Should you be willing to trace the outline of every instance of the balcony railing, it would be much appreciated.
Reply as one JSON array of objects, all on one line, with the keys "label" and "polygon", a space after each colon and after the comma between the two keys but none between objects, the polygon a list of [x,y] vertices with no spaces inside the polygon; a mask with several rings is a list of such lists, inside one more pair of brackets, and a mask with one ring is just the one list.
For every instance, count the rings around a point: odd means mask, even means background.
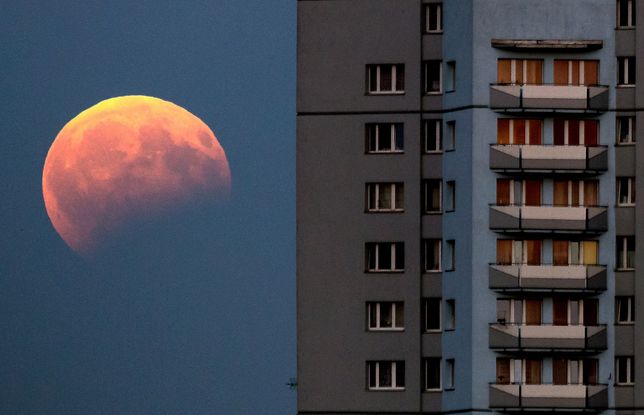
[{"label": "balcony railing", "polygon": [[579,351],[596,352],[607,348],[606,325],[589,326],[577,325],[530,325],[498,322],[490,324],[489,331],[489,348],[507,351]]},{"label": "balcony railing", "polygon": [[572,384],[564,385],[540,384],[501,384],[491,383],[489,390],[489,404],[491,408],[503,410],[520,411],[525,409],[558,410],[599,411],[608,408],[608,398],[607,385],[603,384],[585,385],[576,385]]},{"label": "balcony railing", "polygon": [[582,146],[522,145],[508,145],[492,144],[490,148],[490,168],[497,171],[512,172],[520,172],[524,171],[537,172],[568,173],[595,173],[608,170],[607,146],[594,146],[590,147]]},{"label": "balcony railing", "polygon": [[536,206],[502,205],[490,205],[489,223],[490,229],[503,232],[540,232],[563,233],[601,233],[607,231],[607,206],[584,207],[552,206],[544,205]]},{"label": "balcony railing", "polygon": [[595,292],[607,290],[607,267],[603,265],[554,265],[546,264],[538,265],[516,264],[489,264],[489,287],[494,290],[505,291],[564,291]]},{"label": "balcony railing", "polygon": [[562,85],[542,84],[538,85],[490,84],[490,108],[504,112],[529,111],[544,112],[590,112],[595,113],[608,110],[609,87],[601,85],[586,86],[582,85]]}]

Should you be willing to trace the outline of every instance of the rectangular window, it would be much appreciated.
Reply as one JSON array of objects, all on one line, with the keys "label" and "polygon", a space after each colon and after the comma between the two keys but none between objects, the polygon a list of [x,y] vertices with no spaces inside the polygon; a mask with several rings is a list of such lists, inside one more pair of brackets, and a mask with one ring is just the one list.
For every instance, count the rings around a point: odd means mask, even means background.
[{"label": "rectangular window", "polygon": [[404,93],[404,64],[370,64],[366,66],[367,70],[367,92],[370,94],[397,94]]},{"label": "rectangular window", "polygon": [[448,92],[453,92],[456,87],[456,61],[450,61],[446,63],[447,71],[445,82],[445,90]]},{"label": "rectangular window", "polygon": [[511,119],[499,118],[497,121],[497,144],[532,145],[541,145],[542,143],[543,120],[537,119]]},{"label": "rectangular window", "polygon": [[435,298],[428,298],[424,299],[423,304],[424,311],[423,316],[424,331],[429,332],[437,332],[441,331],[441,298],[433,297]]},{"label": "rectangular window", "polygon": [[438,94],[442,93],[442,61],[437,60],[424,61],[424,94]]},{"label": "rectangular window", "polygon": [[634,385],[635,376],[634,369],[635,369],[633,356],[619,356],[615,358],[616,385]]},{"label": "rectangular window", "polygon": [[456,199],[455,198],[456,194],[455,185],[455,181],[447,181],[446,183],[445,206],[445,210],[449,212],[454,211],[455,209],[455,203]]},{"label": "rectangular window", "polygon": [[368,302],[367,305],[368,325],[368,329],[373,331],[384,330],[400,330],[404,329],[404,302]]},{"label": "rectangular window", "polygon": [[636,21],[636,4],[634,0],[617,0],[617,27],[622,29],[625,28],[631,28],[635,27]]},{"label": "rectangular window", "polygon": [[518,299],[497,299],[497,322],[500,324],[523,324],[523,301]]},{"label": "rectangular window", "polygon": [[405,361],[386,361],[367,361],[367,384],[369,390],[404,390],[405,386]]},{"label": "rectangular window", "polygon": [[556,85],[597,85],[598,81],[599,61],[595,60],[567,60],[555,59],[554,64],[554,77]]},{"label": "rectangular window", "polygon": [[404,271],[404,242],[379,242],[377,243],[366,243],[366,272],[400,272]]},{"label": "rectangular window", "polygon": [[436,153],[442,151],[442,120],[438,119],[433,119],[429,120],[424,120],[424,149],[426,153]]},{"label": "rectangular window", "polygon": [[617,177],[617,206],[635,206],[635,194],[636,190],[634,177]]},{"label": "rectangular window", "polygon": [[450,390],[454,389],[455,387],[455,360],[453,359],[446,359],[445,382],[445,389]]},{"label": "rectangular window", "polygon": [[441,391],[441,358],[439,357],[424,358],[424,387],[425,391]]},{"label": "rectangular window", "polygon": [[446,124],[447,129],[447,133],[445,146],[445,150],[448,151],[454,151],[456,148],[456,125],[455,121],[448,121]]},{"label": "rectangular window", "polygon": [[455,240],[446,240],[446,247],[445,270],[448,271],[452,271],[455,269],[456,259],[456,251],[455,253],[456,247]]},{"label": "rectangular window", "polygon": [[599,140],[598,136],[599,126],[599,122],[596,120],[588,120],[562,119],[558,118],[554,120],[553,133],[554,145],[579,146],[579,145],[592,146],[598,145]]},{"label": "rectangular window", "polygon": [[528,84],[535,84],[539,85],[543,83],[543,60],[509,59],[499,59],[497,63],[497,83],[502,84],[517,84],[521,85]]},{"label": "rectangular window", "polygon": [[424,272],[441,272],[441,239],[425,239],[424,242]]},{"label": "rectangular window", "polygon": [[367,211],[372,212],[400,212],[404,211],[404,183],[366,183],[366,197]]},{"label": "rectangular window", "polygon": [[442,3],[434,3],[430,4],[425,4],[425,33],[442,33],[443,29]]},{"label": "rectangular window", "polygon": [[424,213],[440,213],[442,208],[441,206],[442,190],[442,181],[439,179],[429,179],[423,181],[423,209]]},{"label": "rectangular window", "polygon": [[404,123],[370,123],[366,125],[366,153],[402,153],[404,148]]},{"label": "rectangular window", "polygon": [[617,144],[627,145],[628,144],[632,144],[636,142],[635,135],[636,128],[635,120],[635,116],[618,116],[616,120],[617,128]]},{"label": "rectangular window", "polygon": [[554,180],[553,187],[553,198],[554,206],[576,207],[581,206],[593,207],[598,205],[599,180]]},{"label": "rectangular window", "polygon": [[616,255],[617,269],[620,270],[631,270],[635,268],[635,236],[618,236],[616,244],[617,251]]},{"label": "rectangular window", "polygon": [[455,300],[453,299],[448,299],[450,300],[446,300],[446,324],[445,326],[446,330],[455,330],[456,319],[455,310]]},{"label": "rectangular window", "polygon": [[634,56],[628,57],[618,57],[618,77],[617,82],[618,86],[634,86],[636,81],[636,60]]},{"label": "rectangular window", "polygon": [[616,324],[630,324],[634,323],[634,297],[628,296],[618,296],[615,300],[616,309],[615,313],[616,317]]},{"label": "rectangular window", "polygon": [[542,180],[534,179],[528,180],[523,180],[523,197],[524,195],[523,205],[528,206],[541,206],[542,192]]}]

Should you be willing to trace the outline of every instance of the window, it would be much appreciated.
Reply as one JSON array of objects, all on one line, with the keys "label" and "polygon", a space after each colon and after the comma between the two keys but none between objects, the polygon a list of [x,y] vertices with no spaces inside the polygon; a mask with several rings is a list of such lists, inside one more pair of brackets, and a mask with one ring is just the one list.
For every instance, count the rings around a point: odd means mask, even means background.
[{"label": "window", "polygon": [[442,181],[439,179],[429,179],[423,181],[423,209],[424,213],[441,213],[441,193]]},{"label": "window", "polygon": [[443,29],[442,10],[442,3],[434,3],[425,5],[425,33],[442,33]]},{"label": "window", "polygon": [[592,146],[596,146],[598,142],[599,121],[595,120],[562,119],[558,118],[553,121],[553,137],[554,145],[579,146],[579,145]]},{"label": "window", "polygon": [[598,85],[599,60],[567,60],[555,59],[554,64],[554,79],[556,85]]},{"label": "window", "polygon": [[635,177],[617,177],[617,206],[634,206],[635,202]]},{"label": "window", "polygon": [[424,94],[438,94],[442,93],[442,65],[440,60],[432,60],[424,62]]},{"label": "window", "polygon": [[404,244],[401,242],[381,242],[377,243],[366,243],[366,258],[367,272],[400,272],[404,270]]},{"label": "window", "polygon": [[424,299],[423,304],[423,319],[424,331],[429,332],[437,332],[441,331],[441,298],[435,297]]},{"label": "window", "polygon": [[617,265],[617,270],[631,270],[635,268],[635,236],[618,236],[616,245],[617,249],[616,259]]},{"label": "window", "polygon": [[425,391],[441,391],[441,357],[430,357],[424,359],[424,387]]},{"label": "window", "polygon": [[497,299],[496,308],[497,306],[497,322],[500,324],[523,324],[523,301],[519,299]]},{"label": "window", "polygon": [[446,81],[446,83],[445,88],[447,92],[452,92],[455,90],[456,86],[456,62],[454,61],[450,61],[446,63],[447,68]]},{"label": "window", "polygon": [[455,330],[456,317],[455,314],[455,299],[446,300],[447,315],[446,318],[447,318],[446,323],[446,330]]},{"label": "window", "polygon": [[553,252],[553,265],[558,266],[581,265],[598,265],[598,254],[599,250],[598,245],[598,241],[594,240],[579,241],[553,240],[552,248]]},{"label": "window", "polygon": [[497,239],[496,251],[497,253],[497,264],[502,265],[517,265],[521,264],[532,265],[542,265],[542,240],[521,240]]},{"label": "window", "polygon": [[616,120],[617,128],[617,144],[632,144],[636,142],[635,135],[635,129],[636,125],[634,116],[618,116]]},{"label": "window", "polygon": [[434,119],[430,120],[424,120],[425,152],[428,153],[434,153],[442,151],[442,120],[438,119]]},{"label": "window", "polygon": [[395,94],[404,93],[404,64],[371,64],[367,66],[367,90],[369,94]]},{"label": "window", "polygon": [[630,356],[620,356],[615,358],[615,370],[616,374],[615,378],[617,385],[634,385],[635,375],[634,371],[635,367],[634,362],[634,357]]},{"label": "window", "polygon": [[635,27],[636,21],[636,9],[634,0],[617,0],[617,28],[631,28]]},{"label": "window", "polygon": [[446,247],[445,270],[448,271],[453,271],[455,268],[455,257],[456,253],[455,251],[456,249],[455,240],[447,240],[446,243]]},{"label": "window", "polygon": [[618,57],[618,78],[617,82],[618,86],[631,86],[635,85],[636,75],[636,62],[635,57],[631,56],[632,57]]},{"label": "window", "polygon": [[591,207],[598,205],[599,180],[554,180],[553,185],[553,198],[554,206],[576,207],[583,206]]},{"label": "window", "polygon": [[616,309],[615,313],[616,317],[616,324],[633,324],[635,315],[634,312],[634,297],[626,296],[618,296],[615,300]]},{"label": "window", "polygon": [[367,305],[368,325],[368,329],[373,331],[382,330],[402,330],[404,327],[404,302],[368,302]]},{"label": "window", "polygon": [[404,183],[367,183],[366,188],[367,210],[370,212],[399,212],[404,211]]},{"label": "window", "polygon": [[441,272],[441,239],[426,239],[424,242],[424,272]]},{"label": "window", "polygon": [[445,389],[447,390],[451,390],[455,388],[455,360],[453,359],[446,359],[445,382]]},{"label": "window", "polygon": [[367,382],[369,390],[403,390],[405,387],[405,361],[367,361]]},{"label": "window", "polygon": [[541,206],[542,190],[542,180],[529,179],[525,180],[497,179],[497,186],[496,190],[497,194],[496,203],[501,206],[514,205],[537,206]]},{"label": "window", "polygon": [[497,83],[502,84],[517,84],[521,85],[526,84],[537,84],[539,85],[543,83],[543,60],[509,59],[499,59],[497,63]]},{"label": "window", "polygon": [[372,124],[366,124],[366,153],[402,153],[404,148],[404,124],[400,123],[376,123]]},{"label": "window", "polygon": [[456,197],[455,190],[455,181],[448,181],[446,182],[445,207],[446,211],[454,211],[455,209],[455,195]]},{"label": "window", "polygon": [[448,151],[454,151],[456,146],[456,125],[455,121],[449,121],[446,123],[447,129],[447,141],[445,144],[445,149]]},{"label": "window", "polygon": [[497,121],[497,144],[501,144],[505,145],[509,144],[522,145],[526,144],[531,145],[541,145],[542,143],[543,120],[535,119],[509,119],[499,118]]}]

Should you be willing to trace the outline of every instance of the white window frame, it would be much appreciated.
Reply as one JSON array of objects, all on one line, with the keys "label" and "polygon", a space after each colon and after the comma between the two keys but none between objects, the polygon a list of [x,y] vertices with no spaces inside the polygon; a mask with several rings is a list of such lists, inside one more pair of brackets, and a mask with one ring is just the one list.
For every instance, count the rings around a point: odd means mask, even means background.
[{"label": "white window frame", "polygon": [[[383,360],[379,361],[367,361],[367,386],[368,390],[405,390],[405,386],[397,386],[397,373],[399,362],[404,368],[404,361],[394,361]],[[383,386],[379,384],[380,378],[380,373],[381,365],[390,365],[392,385]],[[371,369],[370,365],[375,365],[375,374],[374,385],[376,386],[371,386],[371,378],[370,380]]]},{"label": "white window frame", "polygon": [[[634,385],[635,382],[633,370],[634,368],[634,356],[615,356],[615,385]],[[619,380],[621,376],[620,370],[620,366],[619,361],[622,359],[626,359],[626,379],[623,383]]]},{"label": "white window frame", "polygon": [[[636,201],[634,193],[635,187],[635,177],[617,177],[617,206],[624,207],[630,207],[635,206]],[[622,189],[624,185],[624,181],[628,189],[626,189],[627,202],[622,202],[620,197],[622,193]]]},{"label": "white window frame", "polygon": [[[636,60],[635,56],[622,56],[618,58],[618,63],[617,68],[618,72],[617,87],[634,87],[636,84],[636,74],[630,74],[629,68],[630,60]],[[624,83],[620,83],[619,80],[620,74],[623,78]],[[620,68],[623,73],[620,73]],[[635,66],[635,72],[637,69]]]},{"label": "white window frame", "polygon": [[[404,75],[404,64],[369,64],[367,67],[367,88],[368,94],[372,95],[387,94],[385,95],[398,94],[405,94],[405,89],[398,89],[397,80],[397,75],[399,70],[402,70]],[[391,89],[386,90],[382,89],[381,80],[381,72],[384,66],[391,66]],[[372,68],[375,68],[376,76],[376,89],[372,91],[371,84]]]},{"label": "white window frame", "polygon": [[[375,261],[375,268],[370,270],[369,265],[369,252],[367,252],[367,264],[366,271],[370,273],[377,273],[404,272],[404,265],[401,269],[396,268],[396,249],[397,245],[401,244],[404,252],[404,242],[374,242],[372,243],[367,243],[367,251],[373,246],[373,253]],[[391,264],[392,268],[382,269],[378,268],[379,262],[380,249],[386,249],[387,244],[391,252]]]},{"label": "white window frame", "polygon": [[[423,257],[423,271],[426,273],[438,273],[442,272],[442,240],[437,238],[430,238],[424,240],[424,247],[425,251]],[[438,246],[437,260],[438,264],[438,269],[431,269],[428,267],[427,260],[428,257],[427,252],[430,247],[430,243],[433,251]]]},{"label": "white window frame", "polygon": [[[617,296],[615,299],[615,307],[616,305],[615,314],[615,324],[620,325],[630,325],[634,324],[634,320],[635,316],[634,311],[635,304],[634,297],[630,296]],[[626,316],[621,316],[621,306],[624,301],[626,304]]]},{"label": "white window frame", "polygon": [[[438,297],[426,297],[423,302],[423,310],[424,314],[423,323],[423,331],[426,333],[437,333],[442,332],[442,320],[443,316],[442,307],[442,302],[443,304],[442,298]],[[427,316],[430,315],[429,310],[429,305],[431,300],[437,301],[438,305],[438,314],[437,318],[438,324],[438,328],[431,328],[433,329],[428,328],[428,320]]]},{"label": "white window frame", "polygon": [[[442,119],[425,119],[424,122],[424,152],[428,154],[434,154],[443,152],[442,125]],[[435,133],[434,144],[435,150],[429,150],[429,145],[430,139],[429,130],[433,129]]]},{"label": "white window frame", "polygon": [[[423,62],[424,70],[423,72],[424,76],[424,95],[439,95],[443,94],[443,64],[442,60],[427,60]],[[429,84],[430,86],[429,77],[429,63],[438,63],[439,74],[438,75],[438,91],[429,91]]]},{"label": "white window frame", "polygon": [[[366,153],[371,154],[394,153],[404,153],[404,123],[368,123],[366,126]],[[389,149],[380,149],[380,139],[382,128],[386,128],[390,129],[391,145]],[[398,140],[397,127],[401,125],[403,129],[402,148],[397,148],[396,144]],[[375,150],[370,150],[370,146],[372,138],[371,133],[373,129],[373,137]]]},{"label": "white window frame", "polygon": [[[617,243],[618,247],[621,243],[621,253],[622,257],[620,261],[620,258],[615,258],[617,259],[616,264],[616,269],[620,271],[630,270],[634,270],[634,267],[628,267],[628,238],[635,238],[632,236],[617,236],[618,240]],[[625,266],[620,268],[620,262]]]},{"label": "white window frame", "polygon": [[[634,116],[617,116],[616,125],[617,123],[617,134],[616,141],[617,145],[635,145],[636,141],[635,133],[636,121]],[[623,122],[626,121],[627,131],[626,137],[626,141],[621,141]]]},{"label": "white window frame", "polygon": [[[442,358],[438,357],[426,357],[424,360],[424,383],[423,387],[424,391],[429,392],[438,392],[442,391],[442,385],[443,381],[442,376],[443,375],[442,370]],[[439,383],[438,387],[432,388],[428,388],[429,361],[437,362],[438,366],[437,368],[439,375],[438,377]]]},{"label": "white window frame", "polygon": [[[443,16],[442,3],[430,3],[425,5],[425,33],[443,33]],[[432,18],[431,14],[431,9],[432,7],[436,8],[436,12],[435,21],[436,29],[431,29]]]},{"label": "white window frame", "polygon": [[[634,5],[634,0],[617,0],[617,15],[616,19],[617,23],[617,28],[622,29],[630,29],[635,28],[636,23],[634,17],[633,9]],[[622,1],[627,3],[627,22],[622,22],[620,10]]]},{"label": "white window frame", "polygon": [[[381,182],[379,183],[366,183],[367,212],[404,212],[404,182]],[[389,189],[390,194],[391,207],[381,207],[381,196],[386,189]],[[398,194],[400,191],[403,197],[402,206],[397,206]],[[375,200],[371,200],[372,194],[372,188],[375,195]]]},{"label": "white window frame", "polygon": [[[367,326],[369,331],[404,331],[404,302],[400,301],[378,301],[376,302],[367,302]],[[392,322],[391,326],[381,326],[381,312],[383,311],[383,307],[390,307],[391,318]],[[400,305],[403,316],[402,326],[397,326],[397,315]],[[372,318],[372,313],[375,313],[376,326],[371,326]]]},{"label": "white window frame", "polygon": [[[442,213],[443,209],[443,197],[442,180],[438,179],[427,179],[423,181],[424,199],[423,213],[428,214],[438,214]],[[428,208],[430,204],[429,202],[430,198],[430,183],[438,183],[439,199],[439,205],[438,209],[434,210],[429,210]]]}]

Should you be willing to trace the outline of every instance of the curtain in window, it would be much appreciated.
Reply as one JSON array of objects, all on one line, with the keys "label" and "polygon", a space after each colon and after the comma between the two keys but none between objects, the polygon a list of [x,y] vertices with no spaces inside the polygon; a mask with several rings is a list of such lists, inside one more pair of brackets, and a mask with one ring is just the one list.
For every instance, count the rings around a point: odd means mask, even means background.
[{"label": "curtain in window", "polygon": [[542,145],[542,126],[543,122],[540,120],[531,119],[533,120],[528,120],[529,126],[529,135],[530,135],[528,144],[535,145]]},{"label": "curtain in window", "polygon": [[510,358],[496,358],[496,374],[497,384],[510,384]]},{"label": "curtain in window", "polygon": [[510,138],[509,134],[510,126],[510,119],[506,119],[499,118],[497,121],[497,144],[510,144]]},{"label": "curtain in window", "polygon": [[568,241],[553,240],[553,264],[560,266],[565,266],[569,264],[569,246]]},{"label": "curtain in window", "polygon": [[543,84],[543,60],[527,60],[526,63],[527,73],[525,79],[525,83],[530,84]]},{"label": "curtain in window", "polygon": [[525,206],[541,206],[541,192],[542,182],[539,180],[525,180]]},{"label": "curtain in window", "polygon": [[514,144],[521,145],[526,144],[526,120],[522,119],[513,119],[513,132]]},{"label": "curtain in window", "polygon": [[599,125],[598,121],[594,120],[584,120],[584,144],[587,146],[596,146],[598,143],[598,129]]},{"label": "curtain in window", "polygon": [[503,206],[511,204],[511,196],[510,192],[511,180],[507,179],[497,179],[497,205],[501,205]]},{"label": "curtain in window", "polygon": [[558,385],[563,385],[568,384],[568,363],[567,359],[554,358],[553,361],[553,384]]},{"label": "curtain in window", "polygon": [[553,200],[555,206],[568,206],[569,197],[568,196],[568,192],[569,188],[567,180],[555,180],[553,186],[554,194]]},{"label": "curtain in window", "polygon": [[526,243],[527,265],[541,265],[541,261],[542,241],[540,240],[527,240]]},{"label": "curtain in window", "polygon": [[513,241],[505,239],[497,239],[497,264],[504,265],[508,265],[512,264],[512,249]]},{"label": "curtain in window", "polygon": [[583,309],[584,325],[589,326],[596,326],[598,323],[598,299],[585,299],[583,305]]},{"label": "curtain in window", "polygon": [[598,194],[599,184],[597,180],[585,180],[584,183],[584,206],[597,206],[599,201],[598,200]]},{"label": "curtain in window", "polygon": [[583,359],[583,383],[587,385],[594,385],[598,383],[598,360],[593,358],[588,359]]},{"label": "curtain in window", "polygon": [[559,326],[563,326],[568,325],[568,299],[554,298],[553,301],[553,324]]},{"label": "curtain in window", "polygon": [[584,85],[595,85],[599,84],[599,62],[595,60],[583,60],[584,68]]},{"label": "curtain in window", "polygon": [[497,63],[497,82],[501,84],[506,84],[512,82],[511,73],[511,59],[499,59]]},{"label": "curtain in window", "polygon": [[596,265],[598,262],[598,241],[582,241],[583,251],[583,265]]},{"label": "curtain in window", "polygon": [[395,315],[396,315],[395,319],[395,323],[396,327],[404,327],[404,307],[403,303],[396,303],[394,304],[395,308]]},{"label": "curtain in window", "polygon": [[568,122],[568,145],[575,145],[575,146],[580,144],[580,121],[575,119],[569,119]]},{"label": "curtain in window", "polygon": [[541,371],[542,363],[541,359],[525,359],[525,363],[526,369],[525,367],[526,378],[525,380],[526,384],[541,384]]},{"label": "curtain in window", "polygon": [[565,120],[559,119],[555,119],[554,122],[553,128],[554,141],[554,145],[565,145]]},{"label": "curtain in window", "polygon": [[525,301],[526,317],[525,315],[527,325],[541,325],[541,307],[542,305],[540,300],[527,299]]},{"label": "curtain in window", "polygon": [[568,75],[568,60],[554,60],[554,81],[556,85],[568,85],[569,76]]}]

